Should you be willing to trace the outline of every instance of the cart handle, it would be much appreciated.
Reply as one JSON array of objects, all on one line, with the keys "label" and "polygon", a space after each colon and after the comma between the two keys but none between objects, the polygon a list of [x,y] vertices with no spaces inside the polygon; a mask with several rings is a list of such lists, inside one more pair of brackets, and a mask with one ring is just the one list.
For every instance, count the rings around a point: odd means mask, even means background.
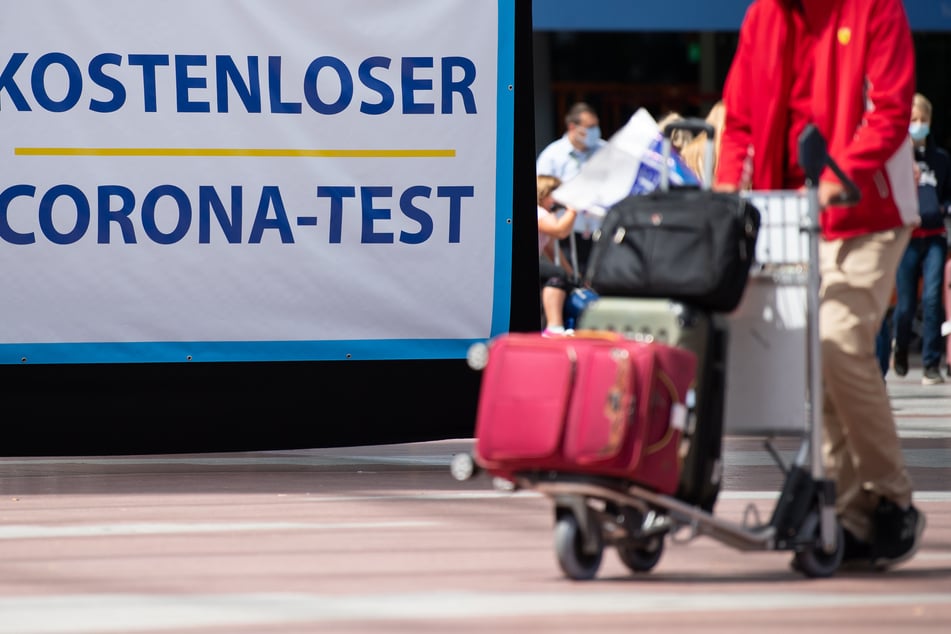
[{"label": "cart handle", "polygon": [[826,141],[814,124],[808,124],[799,137],[799,162],[806,175],[807,185],[811,187],[818,185],[819,177],[824,167],[828,166],[844,186],[846,190],[832,202],[838,205],[853,205],[859,201],[861,197],[860,191],[854,182],[845,174],[828,153]]},{"label": "cart handle", "polygon": [[714,126],[702,118],[689,117],[667,123],[662,131],[664,138],[670,138],[675,130],[682,130],[690,132],[694,134],[706,133],[709,139],[713,139],[715,132]]}]

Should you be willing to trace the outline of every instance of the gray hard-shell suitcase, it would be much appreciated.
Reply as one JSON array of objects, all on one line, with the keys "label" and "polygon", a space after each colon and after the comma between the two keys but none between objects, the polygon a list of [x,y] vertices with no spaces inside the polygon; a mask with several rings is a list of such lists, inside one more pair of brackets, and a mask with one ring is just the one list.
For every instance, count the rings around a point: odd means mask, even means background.
[{"label": "gray hard-shell suitcase", "polygon": [[585,329],[613,331],[635,340],[657,341],[691,350],[697,357],[696,382],[688,420],[681,446],[682,469],[676,498],[711,511],[719,492],[722,470],[721,460],[729,325],[724,315],[694,308],[682,303],[665,299],[601,297],[588,305],[580,317],[579,328]]}]

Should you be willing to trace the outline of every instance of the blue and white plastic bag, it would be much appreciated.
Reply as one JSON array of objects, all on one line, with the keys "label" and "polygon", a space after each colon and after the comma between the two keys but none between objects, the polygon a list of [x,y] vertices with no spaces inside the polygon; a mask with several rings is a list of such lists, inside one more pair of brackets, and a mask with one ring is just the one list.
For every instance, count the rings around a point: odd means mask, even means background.
[{"label": "blue and white plastic bag", "polygon": [[[613,135],[605,146],[594,154],[582,167],[579,175],[562,185],[552,194],[556,201],[568,207],[587,210],[606,210],[630,194],[645,194],[659,188],[663,161],[662,147],[663,139],[661,131],[653,118],[643,107],[635,113],[624,127]],[[676,151],[672,151],[668,162],[669,170],[669,182],[672,187],[699,185],[701,180],[684,162]]]}]

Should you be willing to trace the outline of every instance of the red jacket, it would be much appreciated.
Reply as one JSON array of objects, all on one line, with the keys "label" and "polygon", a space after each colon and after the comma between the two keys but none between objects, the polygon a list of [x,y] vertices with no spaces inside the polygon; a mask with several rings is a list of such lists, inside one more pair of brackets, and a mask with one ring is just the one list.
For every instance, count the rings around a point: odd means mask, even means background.
[{"label": "red jacket", "polygon": [[[716,176],[719,183],[742,185],[746,158],[752,147],[750,183],[754,190],[777,190],[789,185],[785,176],[786,159],[795,150],[786,148],[789,94],[792,84],[793,55],[806,56],[815,63],[811,95],[811,117],[828,142],[829,154],[860,188],[863,199],[853,207],[827,207],[821,218],[824,237],[835,240],[916,223],[918,214],[912,147],[908,132],[912,100],[915,89],[915,60],[911,33],[901,0],[802,0],[809,39],[797,34],[789,7],[795,0],[755,0],[748,10],[741,27],[738,47],[724,87],[726,118]],[[835,176],[828,170],[820,178],[834,180]]]}]

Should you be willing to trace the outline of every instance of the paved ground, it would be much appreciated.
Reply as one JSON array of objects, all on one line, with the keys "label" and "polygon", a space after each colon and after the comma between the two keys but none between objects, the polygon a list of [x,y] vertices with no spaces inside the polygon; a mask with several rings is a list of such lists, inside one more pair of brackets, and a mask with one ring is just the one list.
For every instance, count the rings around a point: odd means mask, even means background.
[{"label": "paved ground", "polygon": [[[521,633],[632,632],[946,632],[951,621],[951,384],[921,387],[919,371],[888,381],[917,491],[916,502],[929,516],[924,545],[915,560],[887,574],[841,572],[831,579],[809,580],[788,569],[789,554],[772,552],[741,553],[705,536],[687,543],[670,543],[653,572],[633,577],[610,549],[595,581],[573,582],[562,576],[554,556],[552,504],[536,492],[500,493],[483,478],[458,484],[447,473],[451,456],[472,446],[468,439],[390,446],[201,455],[0,459],[0,634],[166,633],[251,634],[322,632],[517,632]],[[756,438],[727,438],[725,485],[716,515],[738,520],[750,504],[768,515],[779,483],[778,471]]]}]

